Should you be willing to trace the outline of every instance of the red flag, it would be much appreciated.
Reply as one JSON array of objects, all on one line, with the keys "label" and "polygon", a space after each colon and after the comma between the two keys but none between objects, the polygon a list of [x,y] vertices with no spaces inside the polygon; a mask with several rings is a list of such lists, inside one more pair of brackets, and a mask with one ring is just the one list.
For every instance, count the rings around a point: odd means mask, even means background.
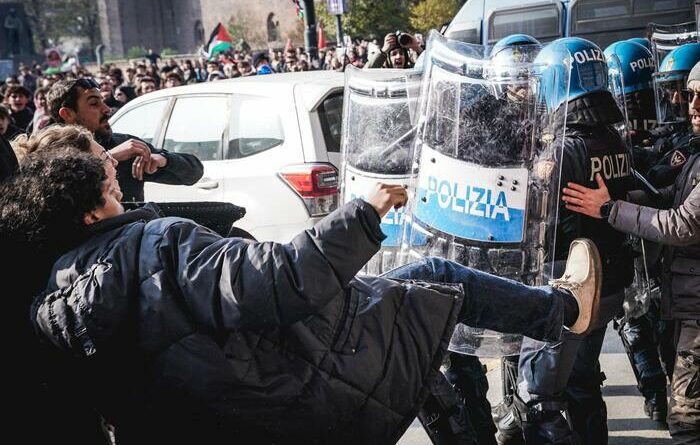
[{"label": "red flag", "polygon": [[321,49],[325,49],[326,47],[326,42],[325,31],[324,31],[322,23],[319,23],[318,30],[318,48]]}]

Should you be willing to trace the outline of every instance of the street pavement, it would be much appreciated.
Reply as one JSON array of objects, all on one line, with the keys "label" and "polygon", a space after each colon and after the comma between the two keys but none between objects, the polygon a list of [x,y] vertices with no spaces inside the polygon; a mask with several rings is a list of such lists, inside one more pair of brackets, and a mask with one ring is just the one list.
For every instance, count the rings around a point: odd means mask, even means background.
[{"label": "street pavement", "polygon": [[[667,445],[671,443],[668,432],[662,426],[646,417],[643,411],[643,400],[636,387],[636,383],[627,357],[622,347],[618,334],[609,325],[601,357],[601,366],[607,377],[604,383],[603,392],[608,412],[609,445]],[[500,368],[497,361],[486,361],[489,370],[487,374],[490,386],[488,397],[492,404],[499,403],[501,392]],[[398,443],[400,445],[426,445],[431,443],[419,422],[416,419]]]}]

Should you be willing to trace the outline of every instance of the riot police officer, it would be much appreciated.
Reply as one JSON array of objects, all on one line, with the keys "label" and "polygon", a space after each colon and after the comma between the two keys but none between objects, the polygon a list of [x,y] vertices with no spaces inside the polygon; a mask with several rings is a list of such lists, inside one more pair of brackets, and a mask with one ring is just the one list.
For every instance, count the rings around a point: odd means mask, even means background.
[{"label": "riot police officer", "polygon": [[[623,313],[615,319],[615,325],[633,369],[638,388],[645,399],[644,410],[651,419],[664,422],[667,411],[666,388],[666,378],[657,350],[659,334],[654,330],[659,324],[659,302],[655,300],[649,303],[647,312],[639,315],[627,316]],[[622,81],[617,90],[613,87],[611,91],[626,108],[629,130],[633,135],[643,133],[656,122],[656,112],[653,91],[653,79],[654,65],[652,53],[643,46],[628,40],[614,43],[604,50],[610,73],[618,73]],[[634,167],[646,171],[649,167],[648,162],[653,156],[648,148],[634,145],[633,149]],[[648,242],[646,251],[650,265],[657,263],[651,257],[658,259],[658,250]],[[641,263],[637,274],[644,275],[645,267]],[[652,266],[647,270],[654,271]],[[611,78],[611,84],[616,82]]]},{"label": "riot police officer", "polygon": [[657,133],[662,135],[654,142],[654,147],[659,157],[655,165],[651,167],[647,173],[647,177],[655,187],[660,188],[672,185],[689,157],[693,154],[694,150],[688,143],[692,135],[689,125],[689,100],[687,96],[686,81],[688,74],[700,59],[700,43],[691,43],[679,47],[670,52],[663,60],[657,72],[654,76],[654,85],[657,102],[657,111],[659,124],[665,125]]},{"label": "riot police officer", "polygon": [[[528,444],[575,444],[579,435],[582,444],[601,444],[607,441],[606,410],[600,389],[603,380],[598,360],[607,324],[621,308],[625,285],[629,285],[633,274],[632,259],[625,246],[625,236],[596,219],[577,214],[562,207],[559,214],[555,260],[562,260],[566,255],[562,248],[572,239],[579,236],[589,236],[600,250],[603,261],[603,280],[600,316],[593,331],[586,336],[566,335],[558,343],[544,343],[525,338],[521,350],[517,394],[514,405]],[[579,38],[562,38],[554,44],[565,45],[571,56],[571,80],[568,95],[550,95],[544,99],[559,106],[559,113],[567,113],[566,128],[557,129],[557,136],[564,139],[561,179],[563,183],[580,181],[590,185],[595,183],[596,174],[603,175],[610,186],[610,194],[622,199],[633,186],[630,154],[614,124],[623,120],[623,116],[611,93],[607,90],[607,67],[603,51],[592,42]],[[537,56],[536,63],[563,56],[549,44]],[[567,411],[572,430],[561,413]]]}]

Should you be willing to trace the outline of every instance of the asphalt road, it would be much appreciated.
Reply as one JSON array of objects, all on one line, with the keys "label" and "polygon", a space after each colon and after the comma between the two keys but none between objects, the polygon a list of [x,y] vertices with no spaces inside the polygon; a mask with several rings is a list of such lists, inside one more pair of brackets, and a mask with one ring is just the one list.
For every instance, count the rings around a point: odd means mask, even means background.
[{"label": "asphalt road", "polygon": [[[603,394],[607,405],[608,415],[609,445],[667,445],[671,443],[668,432],[662,426],[646,417],[643,411],[643,399],[637,389],[633,374],[617,333],[609,326],[601,357],[601,366],[607,377],[603,389]],[[414,422],[398,443],[400,445],[428,445],[430,441],[418,421]],[[490,362],[488,376],[490,386],[488,397],[492,404],[498,403],[501,392],[500,369],[495,362]]]}]

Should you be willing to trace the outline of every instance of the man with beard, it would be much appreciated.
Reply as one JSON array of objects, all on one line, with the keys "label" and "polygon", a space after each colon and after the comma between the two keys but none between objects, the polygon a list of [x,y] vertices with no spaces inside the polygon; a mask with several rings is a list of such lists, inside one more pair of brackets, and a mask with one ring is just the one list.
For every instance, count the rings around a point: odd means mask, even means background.
[{"label": "man with beard", "polygon": [[570,183],[564,190],[564,200],[569,210],[606,221],[615,229],[642,237],[664,245],[663,272],[662,316],[675,322],[676,353],[671,390],[671,399],[667,421],[674,444],[700,444],[700,321],[700,277],[697,273],[700,255],[700,156],[697,147],[700,130],[700,63],[696,63],[688,75],[686,95],[693,139],[688,142],[692,152],[673,185],[663,188],[655,203],[642,194],[630,194],[629,199],[634,202],[653,205],[649,207],[612,198],[602,177],[597,179],[597,189]]},{"label": "man with beard", "polygon": [[168,152],[154,147],[141,139],[125,134],[113,133],[108,121],[110,114],[110,109],[104,102],[100,94],[99,86],[93,79],[82,79],[60,81],[53,85],[47,96],[48,107],[52,117],[56,122],[81,125],[95,134],[95,138],[119,162],[117,174],[123,195],[123,201],[144,201],[143,182],[148,181],[174,185],[193,185],[203,176],[203,165],[194,155]]}]

